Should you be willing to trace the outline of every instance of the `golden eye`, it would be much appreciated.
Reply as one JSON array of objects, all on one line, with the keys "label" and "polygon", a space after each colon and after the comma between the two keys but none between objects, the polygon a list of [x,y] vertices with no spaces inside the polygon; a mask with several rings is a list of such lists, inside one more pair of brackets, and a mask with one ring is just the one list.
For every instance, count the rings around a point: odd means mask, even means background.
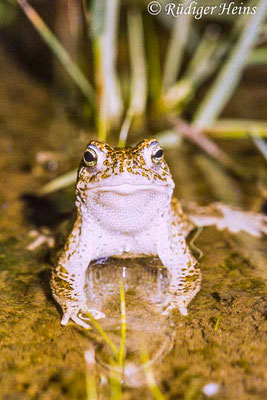
[{"label": "golden eye", "polygon": [[156,164],[158,164],[162,161],[163,157],[163,149],[158,145],[156,145],[152,151],[151,158],[152,162]]},{"label": "golden eye", "polygon": [[85,151],[83,158],[84,162],[87,166],[92,167],[96,166],[97,162],[97,154],[93,149],[89,148]]}]

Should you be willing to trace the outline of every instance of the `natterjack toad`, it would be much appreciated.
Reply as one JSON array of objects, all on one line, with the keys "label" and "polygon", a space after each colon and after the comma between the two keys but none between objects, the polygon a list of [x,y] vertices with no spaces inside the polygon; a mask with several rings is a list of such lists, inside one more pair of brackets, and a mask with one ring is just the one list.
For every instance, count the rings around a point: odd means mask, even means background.
[{"label": "natterjack toad", "polygon": [[[86,316],[86,300],[84,291],[85,277],[90,261],[102,257],[125,255],[132,256],[145,255],[158,256],[169,272],[169,296],[167,300],[166,313],[176,306],[183,315],[187,315],[187,305],[199,290],[201,278],[198,263],[191,253],[185,238],[194,226],[215,225],[222,229],[227,228],[234,231],[243,230],[256,235],[266,232],[266,217],[257,214],[240,212],[218,204],[205,208],[195,207],[191,216],[185,217],[178,199],[172,198],[174,183],[160,145],[156,139],[145,139],[134,147],[114,148],[105,143],[93,140],[88,144],[79,168],[76,189],[76,198],[77,216],[72,231],[67,240],[53,273],[51,282],[53,294],[63,311],[62,325],[66,325],[70,319],[87,329]],[[96,319],[103,314],[96,310],[90,310]],[[232,221],[237,219],[237,225]]]}]

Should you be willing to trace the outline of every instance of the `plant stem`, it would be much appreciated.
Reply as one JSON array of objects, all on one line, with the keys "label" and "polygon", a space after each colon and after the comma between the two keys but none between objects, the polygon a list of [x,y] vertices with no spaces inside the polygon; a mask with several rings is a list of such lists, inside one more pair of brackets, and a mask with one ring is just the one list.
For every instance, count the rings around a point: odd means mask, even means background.
[{"label": "plant stem", "polygon": [[[163,89],[165,90],[169,87],[175,83],[181,67],[181,64],[185,46],[188,36],[190,30],[190,26],[192,19],[192,15],[181,15],[180,17],[175,19],[173,26],[168,48],[167,51],[163,74]],[[184,7],[185,7],[189,4],[191,0],[185,0]]]},{"label": "plant stem", "polygon": [[141,14],[139,10],[135,9],[131,9],[128,13],[128,28],[129,46],[129,50],[131,69],[131,84],[130,103],[129,107],[130,111],[129,113],[133,115],[140,116],[144,114],[146,105],[147,93],[147,83],[146,70],[145,59],[144,40],[143,23]]},{"label": "plant stem", "polygon": [[92,24],[91,22],[92,43],[92,47],[94,63],[94,73],[96,92],[96,101],[97,105],[96,120],[96,124],[98,135],[98,139],[104,141],[106,140],[108,128],[107,115],[107,100],[105,96],[104,83],[104,76],[102,60],[103,54],[102,56],[101,36],[103,32],[105,23],[106,5],[106,1],[98,2],[96,0],[92,2],[91,16]]},{"label": "plant stem", "polygon": [[102,0],[102,3],[98,0],[93,0],[92,5],[92,27],[91,31],[93,39],[93,46],[95,66],[95,78],[97,90],[98,104],[98,130],[100,140],[106,141],[107,132],[110,125],[116,125],[120,119],[122,113],[123,107],[118,83],[118,79],[115,66],[117,46],[117,37],[119,9],[120,0]]},{"label": "plant stem", "polygon": [[131,125],[134,114],[131,113],[131,110],[129,110],[123,122],[119,136],[118,145],[118,147],[125,147],[129,130]]}]

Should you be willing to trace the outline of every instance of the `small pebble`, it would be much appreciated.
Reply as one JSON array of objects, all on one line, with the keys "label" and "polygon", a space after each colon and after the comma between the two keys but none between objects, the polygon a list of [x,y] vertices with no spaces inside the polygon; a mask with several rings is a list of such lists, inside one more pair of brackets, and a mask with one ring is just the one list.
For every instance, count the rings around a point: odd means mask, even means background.
[{"label": "small pebble", "polygon": [[208,396],[212,396],[216,394],[218,392],[219,388],[219,386],[215,383],[208,383],[210,384],[206,384],[203,388],[203,393]]}]

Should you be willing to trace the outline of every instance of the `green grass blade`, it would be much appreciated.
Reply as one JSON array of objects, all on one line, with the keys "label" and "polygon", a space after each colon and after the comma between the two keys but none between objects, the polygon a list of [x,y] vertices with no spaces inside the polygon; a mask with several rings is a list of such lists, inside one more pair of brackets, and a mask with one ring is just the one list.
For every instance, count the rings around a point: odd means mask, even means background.
[{"label": "green grass blade", "polygon": [[117,349],[113,342],[111,341],[105,332],[96,320],[89,311],[90,310],[87,310],[87,314],[92,324],[98,331],[105,341],[109,346],[112,351],[115,358],[117,361],[119,358],[119,354]]},{"label": "green grass blade", "polygon": [[152,368],[151,367],[149,358],[147,353],[145,350],[141,351],[141,362],[142,362],[148,386],[155,400],[165,400],[165,397],[160,390],[156,383]]},{"label": "green grass blade", "polygon": [[213,73],[214,70],[217,66],[221,58],[222,57],[216,56],[216,52],[221,51],[223,46],[221,41],[219,41],[219,34],[217,29],[208,27],[205,31],[190,61],[183,76],[183,79],[186,79],[192,82],[195,88],[196,87],[200,86],[206,78],[208,76]]},{"label": "green grass blade", "polygon": [[217,318],[214,328],[214,332],[217,332],[219,324],[219,323],[222,317],[221,316]]},{"label": "green grass blade", "polygon": [[117,370],[116,365],[117,364],[111,363],[110,370],[110,396],[111,400],[121,400],[122,398],[122,391],[121,376],[121,372]]},{"label": "green grass blade", "polygon": [[95,352],[93,347],[90,348],[90,349],[85,352],[86,374],[86,395],[87,395],[86,399],[89,400],[97,400],[98,398],[97,393],[97,389],[95,375]]},{"label": "green grass blade", "polygon": [[75,183],[77,176],[77,169],[74,169],[60,176],[49,182],[40,189],[38,190],[37,194],[41,196],[47,195],[53,193],[57,191],[65,188]]},{"label": "green grass blade", "polygon": [[120,284],[120,297],[121,317],[121,340],[119,356],[119,364],[122,368],[123,369],[125,357],[125,353],[126,333],[126,312],[125,293],[124,287],[123,280]]}]

